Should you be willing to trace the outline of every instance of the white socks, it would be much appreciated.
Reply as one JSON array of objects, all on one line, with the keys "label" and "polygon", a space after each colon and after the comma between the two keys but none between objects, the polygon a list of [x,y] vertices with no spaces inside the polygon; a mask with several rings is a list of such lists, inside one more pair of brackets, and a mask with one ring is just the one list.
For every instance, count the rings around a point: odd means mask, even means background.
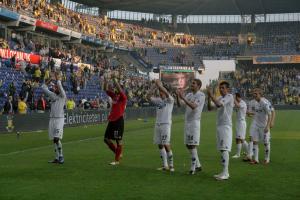
[{"label": "white socks", "polygon": [[58,146],[55,142],[54,145],[55,159],[57,159],[58,161],[59,157]]},{"label": "white socks", "polygon": [[223,170],[222,174],[226,175],[230,173],[228,172],[229,160],[229,152],[227,151],[223,151],[221,152],[222,156],[222,160],[221,161],[223,166]]},{"label": "white socks", "polygon": [[194,149],[189,149],[189,150],[191,154],[191,171],[195,171],[196,167],[200,167],[201,165],[198,157],[197,148],[192,148]]},{"label": "white socks", "polygon": [[266,144],[265,145],[265,160],[266,162],[270,162],[270,149],[271,151],[270,147],[270,143]]},{"label": "white socks", "polygon": [[243,140],[242,146],[247,153],[248,150],[248,144],[246,140]]},{"label": "white socks", "polygon": [[54,143],[54,147],[55,151],[56,159],[59,159],[59,157],[63,157],[62,144],[60,140],[56,143]]},{"label": "white socks", "polygon": [[258,156],[259,154],[259,149],[258,144],[254,144],[253,146],[254,160],[257,162],[259,162]]},{"label": "white socks", "polygon": [[253,141],[250,141],[248,145],[248,157],[252,159],[253,153]]},{"label": "white socks", "polygon": [[168,153],[167,151],[168,163],[169,161],[169,167],[174,167],[173,162],[173,154],[171,149]]},{"label": "white socks", "polygon": [[164,168],[168,167],[167,158],[167,154],[165,148],[161,148],[163,149],[160,149],[160,155],[162,160],[163,166],[164,167],[166,167]]},{"label": "white socks", "polygon": [[242,145],[243,144],[239,143],[237,145],[237,151],[236,155],[240,156],[241,151],[242,147]]}]

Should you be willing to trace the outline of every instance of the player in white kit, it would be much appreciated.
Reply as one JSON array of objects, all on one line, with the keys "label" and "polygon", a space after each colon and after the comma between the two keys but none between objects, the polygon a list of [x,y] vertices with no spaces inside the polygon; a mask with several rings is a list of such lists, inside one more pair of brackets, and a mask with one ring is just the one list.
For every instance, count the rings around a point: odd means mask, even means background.
[{"label": "player in white kit", "polygon": [[191,155],[191,167],[189,172],[192,176],[197,171],[201,171],[202,167],[198,156],[197,147],[200,142],[200,134],[201,116],[203,108],[205,101],[205,94],[200,91],[202,83],[199,79],[194,79],[190,87],[191,92],[184,96],[181,91],[177,90],[177,101],[179,106],[185,103],[186,107],[185,116],[184,138],[184,142]]},{"label": "player in white kit", "polygon": [[64,117],[64,107],[66,100],[66,94],[62,86],[61,81],[61,76],[57,73],[56,72],[55,77],[55,78],[57,82],[53,87],[53,92],[49,90],[47,85],[45,84],[42,85],[42,88],[46,95],[48,95],[50,99],[51,107],[50,116],[49,127],[48,131],[50,140],[53,140],[55,153],[55,159],[51,161],[48,162],[51,163],[57,163],[62,164],[64,163],[64,159],[63,154],[62,145],[61,141],[63,137]]},{"label": "player in white kit", "polygon": [[171,135],[172,113],[174,103],[174,99],[172,96],[162,84],[160,80],[155,80],[155,85],[159,92],[159,97],[152,96],[153,88],[151,88],[148,94],[149,98],[156,106],[156,119],[154,137],[154,144],[158,145],[159,150],[160,152],[160,156],[162,160],[162,167],[157,170],[169,170],[173,173],[175,171],[173,161],[173,155],[170,143]]},{"label": "player in white kit", "polygon": [[240,93],[236,93],[234,102],[235,106],[235,109],[237,113],[236,116],[236,137],[237,151],[233,158],[240,158],[240,156],[242,148],[242,146],[247,153],[248,151],[248,144],[245,139],[246,135],[246,129],[247,125],[246,122],[247,106],[246,102],[242,100]]},{"label": "player in white kit", "polygon": [[232,115],[234,104],[234,98],[232,94],[229,94],[229,83],[225,81],[224,81],[219,84],[219,89],[221,96],[217,98],[213,96],[212,90],[208,87],[207,86],[207,91],[209,99],[209,101],[212,100],[217,107],[217,149],[221,152],[221,156],[222,156],[221,162],[223,166],[223,171],[219,174],[213,176],[218,180],[225,180],[229,179],[229,173],[228,169],[229,163],[229,152],[231,151],[232,141]]},{"label": "player in white kit", "polygon": [[[262,96],[262,90],[258,88],[253,90],[253,95],[254,99],[251,103],[251,110],[249,111],[249,115],[253,115],[252,123],[250,129],[250,143],[254,142],[253,143],[253,148],[251,148],[252,144],[250,145],[247,157],[245,161],[249,160],[251,164],[259,164],[259,149],[258,142],[263,141],[265,148],[265,157],[264,164],[269,164],[270,160],[270,129],[273,127],[275,118],[275,111],[271,104],[267,99]],[[254,159],[251,158],[254,156]]]}]

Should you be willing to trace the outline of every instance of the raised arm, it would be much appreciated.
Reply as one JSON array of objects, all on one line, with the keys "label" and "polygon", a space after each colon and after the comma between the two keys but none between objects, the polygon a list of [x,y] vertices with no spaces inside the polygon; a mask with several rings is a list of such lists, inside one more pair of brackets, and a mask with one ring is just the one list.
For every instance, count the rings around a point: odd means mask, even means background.
[{"label": "raised arm", "polygon": [[146,97],[148,101],[152,101],[152,98],[154,95],[155,88],[153,84],[152,84],[146,95]]},{"label": "raised arm", "polygon": [[62,86],[61,82],[62,78],[60,74],[56,73],[55,77],[56,77],[58,89],[61,97],[64,98],[66,98],[66,94]]},{"label": "raised arm", "polygon": [[183,94],[182,91],[178,91],[178,95],[176,96],[178,96],[178,100],[181,100],[188,106],[193,110],[196,108],[197,108],[198,105],[195,103],[188,101]]},{"label": "raised arm", "polygon": [[120,93],[124,92],[123,91],[117,79],[115,78],[113,78],[113,81],[115,85],[118,92]]},{"label": "raised arm", "polygon": [[55,100],[57,97],[55,93],[51,92],[48,88],[48,87],[44,82],[44,85],[43,83],[41,87],[43,91],[47,96],[49,96],[51,100]]},{"label": "raised arm", "polygon": [[240,104],[236,99],[235,97],[234,99],[234,103],[235,107],[240,108]]},{"label": "raised arm", "polygon": [[208,98],[212,99],[211,100],[211,102],[212,100],[217,107],[221,107],[224,105],[222,103],[217,100],[214,96],[210,87],[209,86],[205,89],[207,89]]},{"label": "raised arm", "polygon": [[175,94],[176,92],[176,99],[178,107],[182,107],[180,106],[184,105],[184,102],[181,100],[180,95],[181,92],[178,90],[176,90]]},{"label": "raised arm", "polygon": [[165,94],[168,99],[170,96],[170,94],[163,85],[161,81],[159,80],[155,80],[155,84],[158,89]]}]

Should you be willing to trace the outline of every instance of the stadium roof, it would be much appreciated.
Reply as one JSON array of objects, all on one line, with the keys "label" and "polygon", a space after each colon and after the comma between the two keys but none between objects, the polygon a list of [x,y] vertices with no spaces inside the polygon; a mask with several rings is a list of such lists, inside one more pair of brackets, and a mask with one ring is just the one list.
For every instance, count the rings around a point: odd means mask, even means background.
[{"label": "stadium roof", "polygon": [[300,0],[87,0],[73,0],[73,1],[86,5],[94,7],[100,7],[101,9],[114,10],[119,10],[150,13],[165,14],[190,15],[229,15],[252,14],[259,14],[282,13],[295,13],[300,12]]}]

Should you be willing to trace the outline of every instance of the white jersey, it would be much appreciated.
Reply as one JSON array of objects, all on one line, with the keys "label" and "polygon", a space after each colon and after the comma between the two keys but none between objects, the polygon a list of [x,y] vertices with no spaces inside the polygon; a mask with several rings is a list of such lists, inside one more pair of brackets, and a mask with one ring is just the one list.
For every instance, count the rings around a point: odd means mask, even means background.
[{"label": "white jersey", "polygon": [[228,94],[223,97],[224,96],[220,96],[217,100],[223,105],[217,109],[217,126],[221,126],[226,125],[232,126],[232,113],[234,105],[234,99],[232,94]]},{"label": "white jersey", "polygon": [[58,88],[60,92],[60,94],[58,95],[50,91],[49,91],[48,87],[44,84],[42,86],[43,91],[50,97],[51,103],[51,107],[50,118],[64,118],[64,107],[66,100],[66,95],[64,90],[61,84],[61,81],[57,81]]},{"label": "white jersey", "polygon": [[261,98],[259,102],[255,101],[252,102],[254,115],[253,122],[256,126],[263,128],[267,125],[268,117],[268,116],[271,112],[273,109],[271,104],[267,99],[263,98]]},{"label": "white jersey", "polygon": [[247,105],[245,101],[241,100],[239,103],[239,107],[236,107],[237,114],[236,116],[236,120],[239,121],[245,121],[246,117],[247,109]]},{"label": "white jersey", "polygon": [[156,123],[159,124],[171,124],[172,122],[172,112],[174,103],[174,99],[170,94],[169,97],[163,100],[162,98],[158,97],[159,98],[151,97],[151,101],[156,105]]},{"label": "white jersey", "polygon": [[193,93],[188,93],[185,97],[187,100],[188,101],[193,103],[197,105],[198,106],[194,109],[192,109],[188,106],[186,106],[185,117],[185,121],[187,122],[191,121],[200,120],[205,100],[205,96],[203,92],[199,91],[198,90],[195,94]]}]

